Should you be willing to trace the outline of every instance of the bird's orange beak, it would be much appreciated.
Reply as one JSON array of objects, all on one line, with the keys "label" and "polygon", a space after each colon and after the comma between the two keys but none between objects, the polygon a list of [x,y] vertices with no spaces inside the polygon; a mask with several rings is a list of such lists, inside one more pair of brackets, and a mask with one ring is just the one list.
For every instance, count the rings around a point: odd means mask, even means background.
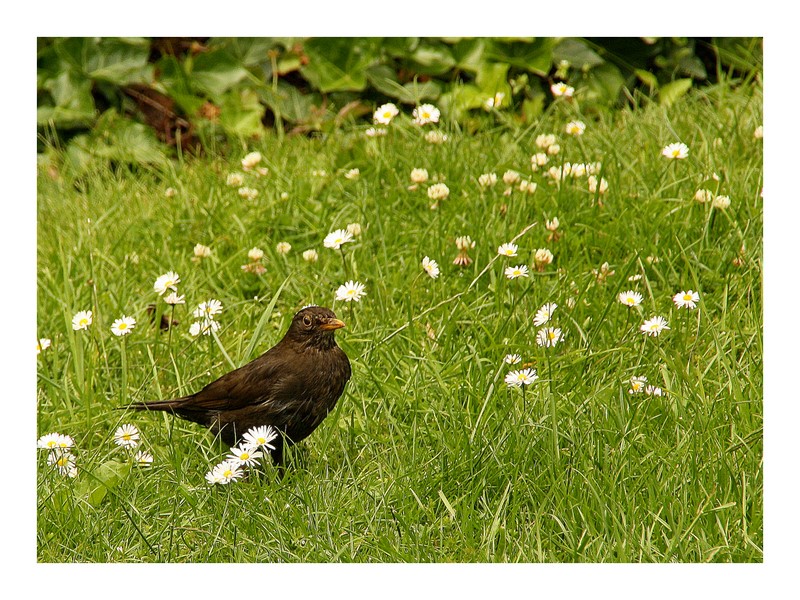
[{"label": "bird's orange beak", "polygon": [[345,323],[338,319],[334,318],[330,318],[325,322],[320,325],[319,328],[324,331],[334,330],[345,327]]}]

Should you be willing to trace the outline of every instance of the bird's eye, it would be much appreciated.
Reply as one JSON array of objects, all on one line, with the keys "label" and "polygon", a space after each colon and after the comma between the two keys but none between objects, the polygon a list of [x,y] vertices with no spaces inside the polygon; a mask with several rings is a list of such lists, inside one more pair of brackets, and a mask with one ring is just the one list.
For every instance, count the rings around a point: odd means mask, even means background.
[{"label": "bird's eye", "polygon": [[303,323],[306,327],[310,327],[312,324],[312,319],[309,315],[305,315],[303,318]]}]

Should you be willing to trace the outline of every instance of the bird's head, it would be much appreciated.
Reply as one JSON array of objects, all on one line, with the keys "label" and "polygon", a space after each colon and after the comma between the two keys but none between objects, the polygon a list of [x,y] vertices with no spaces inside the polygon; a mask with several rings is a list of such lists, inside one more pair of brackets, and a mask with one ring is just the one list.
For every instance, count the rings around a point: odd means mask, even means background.
[{"label": "bird's head", "polygon": [[335,330],[345,327],[345,323],[335,317],[334,312],[327,308],[318,306],[306,306],[295,314],[286,336],[290,340],[301,345],[315,347],[323,349],[335,346],[334,334]]}]

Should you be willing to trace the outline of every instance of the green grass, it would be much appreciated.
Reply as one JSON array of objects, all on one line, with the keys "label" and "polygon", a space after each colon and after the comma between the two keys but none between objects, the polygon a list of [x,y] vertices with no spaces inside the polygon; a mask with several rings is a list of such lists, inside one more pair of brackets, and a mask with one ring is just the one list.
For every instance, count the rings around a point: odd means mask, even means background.
[{"label": "green grass", "polygon": [[[523,129],[500,120],[472,135],[448,129],[449,142],[430,146],[415,127],[397,121],[386,138],[370,139],[353,126],[321,139],[273,137],[200,158],[177,161],[167,170],[99,166],[74,179],[55,153],[41,162],[38,180],[38,333],[54,344],[38,356],[38,433],[57,431],[75,436],[79,475],[73,480],[57,475],[38,457],[38,561],[254,561],[761,562],[763,540],[761,236],[762,149],[752,132],[762,122],[761,89],[723,84],[687,96],[673,107],[581,115],[574,106],[557,104],[535,125]],[[269,348],[280,338],[295,310],[309,302],[332,306],[336,288],[350,278],[366,283],[367,295],[359,304],[334,306],[349,327],[336,335],[354,367],[343,399],[317,432],[292,452],[290,473],[281,481],[271,466],[244,482],[209,488],[203,476],[226,452],[203,428],[163,415],[113,410],[130,402],[187,394]],[[537,133],[555,132],[562,149],[550,164],[601,161],[610,187],[599,206],[582,179],[555,187],[529,168]],[[145,308],[157,300],[152,281],[167,270],[178,271],[187,303],[174,313],[180,324],[169,336],[151,325]],[[150,469],[128,469],[125,456],[110,440],[116,426],[135,423],[155,461]],[[259,189],[257,200],[244,200],[224,181],[250,149],[262,152],[268,176],[246,175],[246,185]],[[532,316],[545,301],[559,304],[553,321],[566,332],[566,342],[548,350],[536,346]],[[192,308],[210,297],[224,302],[218,339],[188,335]],[[509,169],[539,183],[535,194],[503,196],[504,183],[482,192],[476,181],[480,173]],[[424,189],[408,190],[410,170],[418,166],[444,179],[451,193],[434,212]],[[541,377],[524,392],[507,389],[502,357],[516,351]],[[555,262],[527,279],[505,280],[503,267],[531,262],[536,248],[551,248]],[[323,236],[356,221],[364,232],[343,254],[322,247]],[[701,186],[731,197],[731,208],[721,212],[692,199]],[[640,374],[667,392],[664,397],[628,394],[629,378]],[[689,287],[701,293],[698,311],[677,311],[670,296]],[[664,314],[672,328],[655,339],[637,332],[643,319]],[[459,234],[477,241],[469,268],[453,266]],[[266,273],[256,277],[241,270],[253,245],[264,249]],[[137,328],[123,340],[110,335],[111,322],[124,313],[137,318]],[[688,160],[667,161],[660,148],[680,139],[692,149]],[[87,332],[72,332],[72,314],[92,308],[95,322]],[[495,249],[533,224],[518,240],[518,258],[495,258]],[[615,298],[627,288],[644,294],[641,310],[625,308]],[[424,255],[438,260],[443,274],[433,281],[419,267]],[[578,117],[588,124],[581,139],[563,135],[565,123]],[[195,243],[210,245],[214,255],[198,264],[190,260]],[[562,239],[548,242],[544,221],[557,215]],[[616,273],[600,283],[594,273],[606,261]],[[320,261],[308,265],[300,253],[316,247]],[[288,257],[275,252],[279,240],[293,245]],[[343,171],[359,167],[359,180],[346,180]]]}]

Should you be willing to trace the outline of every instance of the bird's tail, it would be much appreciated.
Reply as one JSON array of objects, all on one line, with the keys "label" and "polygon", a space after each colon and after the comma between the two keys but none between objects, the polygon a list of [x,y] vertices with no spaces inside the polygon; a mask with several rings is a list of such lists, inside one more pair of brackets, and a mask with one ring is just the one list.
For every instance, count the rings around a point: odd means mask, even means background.
[{"label": "bird's tail", "polygon": [[144,410],[161,411],[170,411],[174,412],[181,407],[182,403],[188,398],[184,397],[175,399],[167,400],[143,402],[135,402],[120,408],[124,410],[127,409],[140,411]]}]

